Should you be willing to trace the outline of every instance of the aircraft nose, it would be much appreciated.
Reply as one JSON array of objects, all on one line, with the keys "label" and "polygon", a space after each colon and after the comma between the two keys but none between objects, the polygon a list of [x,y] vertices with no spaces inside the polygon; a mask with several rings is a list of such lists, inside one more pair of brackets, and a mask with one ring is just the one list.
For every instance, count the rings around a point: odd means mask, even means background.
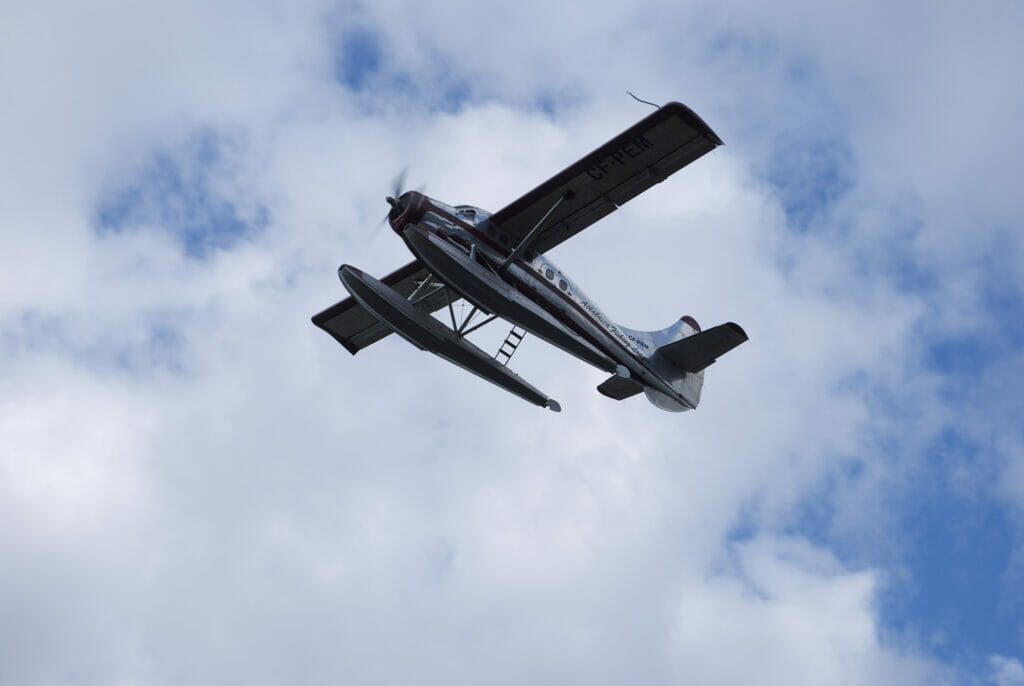
[{"label": "aircraft nose", "polygon": [[387,196],[385,199],[391,208],[389,212],[388,218],[391,222],[399,217],[408,205],[408,193],[402,195],[397,199],[392,196]]},{"label": "aircraft nose", "polygon": [[419,194],[414,191],[410,191],[404,193],[396,199],[392,196],[387,196],[386,199],[391,208],[388,214],[388,220],[392,227],[399,233],[403,225],[416,219],[412,216],[408,216],[407,210],[412,206],[418,206]]}]

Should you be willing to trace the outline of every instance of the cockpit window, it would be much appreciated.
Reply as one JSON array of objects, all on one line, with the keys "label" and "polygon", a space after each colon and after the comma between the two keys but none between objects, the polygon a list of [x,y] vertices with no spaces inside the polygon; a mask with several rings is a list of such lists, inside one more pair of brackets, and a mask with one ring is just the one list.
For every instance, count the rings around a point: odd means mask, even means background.
[{"label": "cockpit window", "polygon": [[476,214],[475,209],[468,207],[458,207],[458,214],[471,219],[475,218]]}]

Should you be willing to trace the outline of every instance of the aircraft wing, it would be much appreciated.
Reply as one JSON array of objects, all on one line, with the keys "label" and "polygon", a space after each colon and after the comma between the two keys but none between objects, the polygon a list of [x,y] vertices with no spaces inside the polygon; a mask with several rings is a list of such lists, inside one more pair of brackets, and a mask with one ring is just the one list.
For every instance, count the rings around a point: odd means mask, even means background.
[{"label": "aircraft wing", "polygon": [[629,200],[721,144],[721,140],[700,117],[683,104],[673,102],[666,105],[542,184],[492,215],[489,221],[511,236],[513,244],[523,239],[561,197],[569,195],[544,223],[544,228],[529,246],[538,252],[545,252],[607,215]]},{"label": "aircraft wing", "polygon": [[[350,297],[335,304],[312,317],[313,323],[328,333],[353,354],[391,334],[392,330],[364,308],[354,298]],[[424,265],[416,259],[380,280],[407,299],[429,273]],[[446,305],[445,288],[440,288],[434,293],[426,297],[415,306],[421,313],[432,313]]]}]

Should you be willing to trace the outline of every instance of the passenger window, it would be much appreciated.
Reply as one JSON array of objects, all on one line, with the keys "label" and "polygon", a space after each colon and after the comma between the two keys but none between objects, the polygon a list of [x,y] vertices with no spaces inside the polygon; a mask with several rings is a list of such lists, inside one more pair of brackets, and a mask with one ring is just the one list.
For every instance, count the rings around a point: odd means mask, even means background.
[{"label": "passenger window", "polygon": [[559,286],[563,291],[568,289],[567,288],[567,282],[563,279],[559,281]]},{"label": "passenger window", "polygon": [[554,280],[554,272],[549,267],[545,272],[545,276],[550,280]]}]

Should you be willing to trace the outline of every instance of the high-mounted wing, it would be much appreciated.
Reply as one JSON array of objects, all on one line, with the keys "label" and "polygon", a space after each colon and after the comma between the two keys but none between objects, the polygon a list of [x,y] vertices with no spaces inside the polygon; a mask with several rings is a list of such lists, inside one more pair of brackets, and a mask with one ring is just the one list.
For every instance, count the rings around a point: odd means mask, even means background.
[{"label": "high-mounted wing", "polygon": [[[312,317],[313,323],[328,333],[353,354],[391,334],[392,330],[364,308],[350,296]],[[381,279],[383,283],[392,288],[407,299],[429,274],[424,265],[415,260]],[[445,306],[447,301],[444,288],[440,288],[416,304],[416,309],[425,313],[431,313]]]},{"label": "high-mounted wing", "polygon": [[488,220],[512,237],[513,242],[521,241],[561,198],[565,198],[544,223],[544,227],[530,243],[531,250],[545,252],[607,215],[626,202],[723,143],[704,121],[685,105],[672,101],[610,141],[494,214]]}]

